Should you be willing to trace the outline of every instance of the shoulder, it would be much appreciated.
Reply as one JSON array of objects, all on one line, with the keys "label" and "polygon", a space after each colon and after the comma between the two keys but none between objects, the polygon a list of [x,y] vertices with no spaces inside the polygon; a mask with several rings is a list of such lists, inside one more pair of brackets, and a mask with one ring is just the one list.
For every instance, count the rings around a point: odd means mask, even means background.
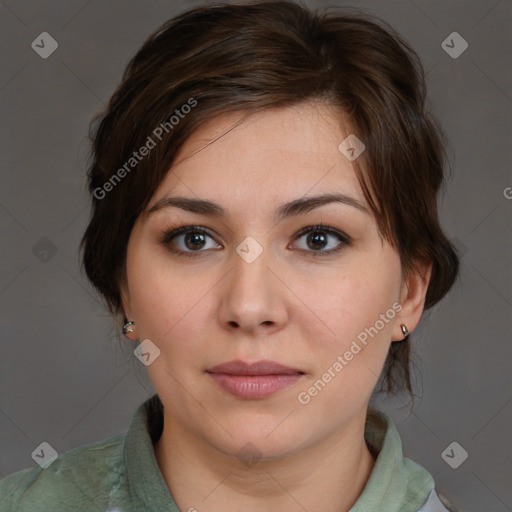
[{"label": "shoulder", "polygon": [[126,434],[122,433],[100,441],[75,448],[61,454],[45,469],[39,466],[20,470],[5,477],[0,482],[0,500],[3,512],[25,512],[72,510],[76,511],[89,510],[108,503],[108,495],[111,489],[120,485],[124,477],[123,450]]},{"label": "shoulder", "polygon": [[383,412],[373,408],[369,408],[365,428],[365,438],[369,447],[377,458],[375,466],[369,481],[362,495],[361,507],[356,510],[369,510],[375,496],[379,497],[382,510],[395,510],[399,501],[402,511],[415,512],[451,512],[455,510],[446,498],[437,492],[434,479],[428,470],[413,460],[405,456],[398,431],[391,417]]}]

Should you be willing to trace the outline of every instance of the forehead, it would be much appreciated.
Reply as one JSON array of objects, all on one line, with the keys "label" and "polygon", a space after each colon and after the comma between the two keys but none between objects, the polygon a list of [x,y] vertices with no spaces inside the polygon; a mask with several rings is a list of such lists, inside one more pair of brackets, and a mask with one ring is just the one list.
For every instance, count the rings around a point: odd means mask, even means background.
[{"label": "forehead", "polygon": [[176,194],[213,199],[227,203],[238,200],[254,206],[256,197],[260,199],[258,205],[273,199],[280,202],[306,195],[337,192],[348,194],[364,203],[364,198],[352,164],[337,148],[349,133],[339,110],[318,101],[288,107],[271,109],[248,115],[244,113],[235,113],[223,115],[206,123],[193,133],[181,147],[170,170],[160,185],[150,205],[166,194]]}]

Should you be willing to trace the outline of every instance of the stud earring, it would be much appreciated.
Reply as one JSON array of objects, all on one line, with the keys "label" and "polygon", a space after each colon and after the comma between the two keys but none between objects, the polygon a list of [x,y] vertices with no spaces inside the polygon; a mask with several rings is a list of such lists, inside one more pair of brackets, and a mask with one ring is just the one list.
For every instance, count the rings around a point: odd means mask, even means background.
[{"label": "stud earring", "polygon": [[123,335],[125,335],[125,336],[130,332],[134,332],[134,330],[129,328],[136,323],[132,321],[129,321],[123,326],[122,331]]}]

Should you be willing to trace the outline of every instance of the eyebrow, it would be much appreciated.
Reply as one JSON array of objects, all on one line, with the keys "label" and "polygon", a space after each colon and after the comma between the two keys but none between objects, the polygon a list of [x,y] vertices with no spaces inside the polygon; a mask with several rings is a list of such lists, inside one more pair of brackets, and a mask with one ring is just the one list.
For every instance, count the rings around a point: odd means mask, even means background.
[{"label": "eyebrow", "polygon": [[[355,208],[369,215],[370,213],[366,206],[356,199],[344,194],[324,194],[320,195],[300,198],[280,205],[276,210],[274,217],[277,222],[293,216],[304,214],[314,209],[330,203],[341,203]],[[167,207],[173,207],[194,213],[222,218],[226,217],[226,210],[220,205],[212,201],[200,199],[183,197],[166,197],[161,199],[148,210],[148,214],[154,213]]]}]

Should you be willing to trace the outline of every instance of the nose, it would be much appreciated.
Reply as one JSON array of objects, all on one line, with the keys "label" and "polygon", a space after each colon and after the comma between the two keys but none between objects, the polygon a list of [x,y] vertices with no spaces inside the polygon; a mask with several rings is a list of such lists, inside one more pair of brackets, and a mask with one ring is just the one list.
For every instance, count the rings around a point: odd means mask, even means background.
[{"label": "nose", "polygon": [[254,336],[260,331],[266,334],[279,330],[285,325],[288,315],[287,305],[290,292],[286,286],[283,277],[279,275],[279,268],[270,251],[265,250],[253,260],[244,257],[243,249],[239,252],[234,252],[232,259],[232,268],[223,280],[224,284],[219,291],[221,297],[218,315],[222,327],[229,330],[239,330]]}]

